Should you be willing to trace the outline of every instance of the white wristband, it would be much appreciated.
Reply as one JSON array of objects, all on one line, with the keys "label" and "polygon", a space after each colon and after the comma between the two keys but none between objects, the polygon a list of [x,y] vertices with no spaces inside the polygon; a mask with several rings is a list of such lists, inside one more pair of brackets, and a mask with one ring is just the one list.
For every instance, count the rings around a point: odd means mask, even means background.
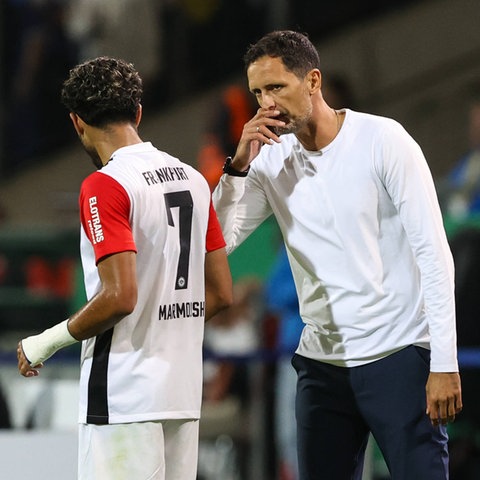
[{"label": "white wristband", "polygon": [[57,351],[78,341],[70,333],[68,329],[68,319],[46,330],[40,334],[28,337],[21,341],[24,354],[32,367],[36,366],[51,357]]}]

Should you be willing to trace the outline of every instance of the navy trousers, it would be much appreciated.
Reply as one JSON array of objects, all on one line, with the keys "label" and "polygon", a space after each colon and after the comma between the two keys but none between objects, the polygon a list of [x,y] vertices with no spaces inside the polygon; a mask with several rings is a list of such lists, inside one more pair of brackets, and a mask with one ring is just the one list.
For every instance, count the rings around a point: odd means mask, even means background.
[{"label": "navy trousers", "polygon": [[384,457],[393,480],[448,480],[448,460],[447,435],[445,427],[433,427],[426,413],[426,400],[425,387],[429,371],[429,351],[415,346],[410,346],[380,360],[362,366],[350,368],[339,367],[295,355],[291,361],[298,375],[296,404],[297,440],[300,480],[361,480],[368,433],[372,433]]}]

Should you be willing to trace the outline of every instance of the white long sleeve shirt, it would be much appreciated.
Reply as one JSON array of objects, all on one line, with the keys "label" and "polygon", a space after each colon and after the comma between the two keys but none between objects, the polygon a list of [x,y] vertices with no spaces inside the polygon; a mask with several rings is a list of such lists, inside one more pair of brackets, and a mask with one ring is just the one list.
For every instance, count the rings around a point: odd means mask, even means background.
[{"label": "white long sleeve shirt", "polygon": [[454,267],[431,174],[420,147],[396,120],[347,110],[343,126],[334,140],[320,151],[307,152],[293,134],[281,136],[281,144],[265,145],[252,163],[247,178],[223,175],[214,193],[214,203],[230,253],[273,212],[277,220],[286,245],[299,298],[301,316],[305,324],[297,352],[303,356],[341,366],[351,367],[372,362],[410,345],[416,345],[431,349],[431,372],[458,372],[456,341],[454,291]]}]

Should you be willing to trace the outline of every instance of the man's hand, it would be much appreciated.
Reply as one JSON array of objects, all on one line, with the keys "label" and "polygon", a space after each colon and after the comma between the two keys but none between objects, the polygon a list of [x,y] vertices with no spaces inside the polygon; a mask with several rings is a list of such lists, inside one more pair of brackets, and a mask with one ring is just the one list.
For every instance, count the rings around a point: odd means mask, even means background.
[{"label": "man's hand", "polygon": [[44,367],[42,363],[31,367],[29,362],[24,353],[21,340],[17,346],[18,367],[20,374],[26,377],[32,377],[40,375],[39,374],[38,368]]},{"label": "man's hand", "polygon": [[240,171],[246,171],[249,165],[258,154],[263,144],[267,144],[280,143],[280,137],[275,133],[274,128],[284,126],[286,123],[276,118],[281,112],[277,110],[259,108],[255,116],[248,122],[244,126],[241,138],[240,138],[234,158],[232,163],[232,167]]},{"label": "man's hand", "polygon": [[426,398],[427,406],[426,413],[430,418],[433,425],[436,426],[440,424],[445,425],[454,421],[456,414],[460,413],[463,407],[462,402],[460,377],[458,373],[444,373],[430,372],[426,386]]}]

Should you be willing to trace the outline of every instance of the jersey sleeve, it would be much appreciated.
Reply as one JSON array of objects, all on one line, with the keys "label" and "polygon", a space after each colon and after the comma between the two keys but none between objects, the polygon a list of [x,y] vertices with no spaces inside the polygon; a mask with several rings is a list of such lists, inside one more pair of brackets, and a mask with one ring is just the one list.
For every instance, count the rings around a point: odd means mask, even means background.
[{"label": "jersey sleeve", "polygon": [[225,247],[226,245],[218,219],[214,208],[212,202],[210,202],[209,218],[208,223],[206,242],[206,251],[208,252],[216,250]]},{"label": "jersey sleeve", "polygon": [[96,172],[85,179],[82,185],[79,199],[80,219],[84,230],[94,249],[96,262],[109,255],[126,251],[137,251],[129,219],[130,215],[130,199],[124,188],[113,178],[100,172]]}]

